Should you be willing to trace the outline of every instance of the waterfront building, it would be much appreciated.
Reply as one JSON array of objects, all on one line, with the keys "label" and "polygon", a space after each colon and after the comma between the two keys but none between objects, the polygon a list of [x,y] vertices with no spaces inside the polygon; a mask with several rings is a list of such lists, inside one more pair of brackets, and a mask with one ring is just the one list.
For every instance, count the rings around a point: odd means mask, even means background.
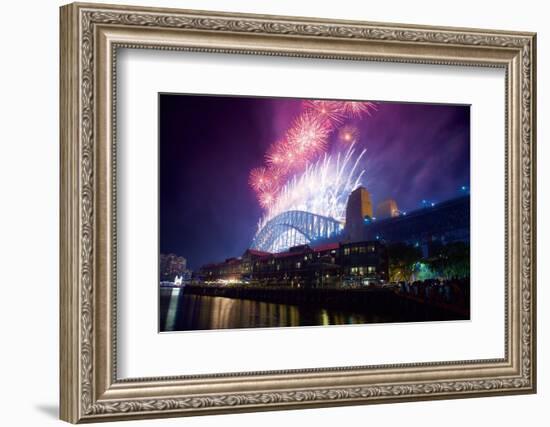
[{"label": "waterfront building", "polygon": [[373,242],[337,243],[329,243],[314,247],[307,245],[302,245],[291,248],[287,251],[279,253],[271,253],[249,250],[240,258],[230,258],[221,263],[214,263],[205,265],[199,270],[198,279],[203,282],[224,283],[251,283],[268,286],[313,287],[333,287],[351,285],[367,285],[388,280],[388,265],[386,249],[381,242]]},{"label": "waterfront building", "polygon": [[341,258],[340,262],[343,280],[353,284],[369,284],[388,280],[388,257],[386,245],[378,241],[365,241],[361,242],[345,243],[340,246]]},{"label": "waterfront building", "polygon": [[[273,253],[250,248],[240,257],[227,259],[223,262],[204,265],[194,278],[202,282],[252,283],[270,286],[321,287],[366,285],[389,280],[387,247],[395,243],[402,243],[421,249],[423,258],[428,258],[443,245],[459,241],[469,245],[470,233],[470,196],[465,195],[439,203],[430,202],[421,208],[407,213],[398,211],[396,201],[389,199],[379,204],[376,211],[381,214],[380,218],[373,216],[372,204],[369,192],[363,187],[359,187],[349,195],[346,210],[346,222],[341,231],[333,234],[328,238],[312,239],[306,244],[297,245],[283,252]],[[298,230],[302,222],[292,223],[293,217],[289,215],[288,223]]]}]

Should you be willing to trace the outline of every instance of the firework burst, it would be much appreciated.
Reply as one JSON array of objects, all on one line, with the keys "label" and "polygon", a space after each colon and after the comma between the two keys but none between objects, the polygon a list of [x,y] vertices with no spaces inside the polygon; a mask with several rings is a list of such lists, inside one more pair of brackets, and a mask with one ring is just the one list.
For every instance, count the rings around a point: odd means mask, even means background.
[{"label": "firework burst", "polygon": [[315,155],[323,151],[327,145],[327,138],[331,130],[327,121],[308,111],[306,111],[297,118],[287,134],[287,140],[295,153],[306,161]]},{"label": "firework burst", "polygon": [[278,141],[270,145],[267,150],[265,158],[267,164],[273,167],[282,167],[285,162],[285,147],[288,143],[284,140]]},{"label": "firework burst", "polygon": [[281,148],[284,150],[284,158],[285,164],[283,170],[290,171],[296,170],[304,167],[308,160],[307,153],[301,153],[296,151],[294,146],[288,143]]},{"label": "firework burst", "polygon": [[350,147],[344,151],[333,156],[326,154],[314,163],[308,165],[302,174],[296,175],[285,184],[275,196],[266,203],[266,213],[260,221],[258,226],[259,231],[274,217],[284,212],[294,210],[304,211],[333,218],[340,221],[344,221],[347,198],[351,192],[361,185],[365,171],[361,166],[366,149],[357,153],[353,142]]},{"label": "firework burst", "polygon": [[280,140],[270,146],[269,147],[265,156],[267,165],[271,169],[276,169],[282,177],[300,164],[300,158],[294,151],[288,141],[284,140]]},{"label": "firework burst", "polygon": [[357,127],[350,125],[345,125],[340,128],[338,132],[338,139],[345,144],[350,144],[354,143],[358,140],[359,136],[359,131]]},{"label": "firework burst", "polygon": [[344,112],[342,107],[342,103],[338,101],[322,100],[305,100],[304,103],[305,108],[316,113],[318,117],[328,122],[332,128],[336,127],[342,123],[344,119]]},{"label": "firework burst", "polygon": [[313,164],[320,167],[317,161],[324,154],[327,162],[326,152],[331,134],[339,128],[338,137],[344,143],[352,145],[358,140],[358,129],[349,125],[341,127],[345,117],[358,119],[376,109],[376,104],[369,102],[318,100],[308,100],[303,102],[304,110],[294,121],[291,127],[287,130],[285,138],[270,145],[265,156],[265,166],[253,169],[250,173],[249,182],[255,192],[260,204],[266,212],[273,210],[274,206],[281,203],[288,194],[285,189],[300,173],[308,174]]},{"label": "firework burst", "polygon": [[260,204],[263,208],[267,208],[272,205],[273,201],[275,200],[275,196],[273,192],[267,191],[261,191],[258,195],[258,199]]},{"label": "firework burst", "polygon": [[376,111],[377,107],[375,103],[371,102],[361,101],[341,101],[342,106],[341,107],[343,112],[348,116],[354,118],[361,118],[364,114],[371,116],[371,111]]},{"label": "firework burst", "polygon": [[253,189],[259,192],[270,190],[276,185],[277,177],[272,171],[264,167],[259,167],[251,170],[249,177],[249,182]]}]

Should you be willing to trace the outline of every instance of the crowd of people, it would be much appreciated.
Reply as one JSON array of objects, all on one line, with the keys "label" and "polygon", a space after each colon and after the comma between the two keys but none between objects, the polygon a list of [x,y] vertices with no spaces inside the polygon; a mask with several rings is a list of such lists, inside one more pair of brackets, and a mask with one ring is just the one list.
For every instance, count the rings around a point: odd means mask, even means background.
[{"label": "crowd of people", "polygon": [[470,298],[470,282],[469,278],[455,278],[446,280],[433,279],[429,279],[421,281],[415,281],[410,283],[406,282],[399,282],[397,288],[399,293],[410,296],[432,303],[437,303],[465,308],[469,308]]}]

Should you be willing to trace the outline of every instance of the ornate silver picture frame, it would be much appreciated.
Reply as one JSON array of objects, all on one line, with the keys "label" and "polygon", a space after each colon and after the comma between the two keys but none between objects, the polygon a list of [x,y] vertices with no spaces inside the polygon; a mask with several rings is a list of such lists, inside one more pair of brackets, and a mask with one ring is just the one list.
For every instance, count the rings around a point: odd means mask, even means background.
[{"label": "ornate silver picture frame", "polygon": [[[536,36],[532,33],[344,21],[76,3],[61,7],[60,118],[61,153],[60,286],[60,418],[71,423],[314,407],[530,393],[536,392],[536,115]],[[351,366],[196,375],[122,379],[117,374],[117,256],[116,115],[117,51],[124,48],[309,58],[500,68],[506,73],[502,94],[505,101],[505,177],[505,230],[505,276],[504,354],[504,358],[437,362]]]}]

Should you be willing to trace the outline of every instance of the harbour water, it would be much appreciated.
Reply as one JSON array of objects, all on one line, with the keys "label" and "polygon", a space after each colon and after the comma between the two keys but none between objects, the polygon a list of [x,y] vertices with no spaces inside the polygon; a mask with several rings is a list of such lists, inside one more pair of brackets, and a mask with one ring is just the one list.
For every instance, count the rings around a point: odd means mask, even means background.
[{"label": "harbour water", "polygon": [[360,306],[340,307],[317,303],[305,304],[292,304],[268,302],[248,299],[230,298],[220,296],[200,295],[186,292],[185,288],[176,287],[172,288],[160,288],[160,305],[159,328],[161,332],[198,330],[277,327],[302,326],[342,325],[374,323],[404,322],[434,320],[457,320],[457,315],[398,297],[392,307],[364,308]]}]

